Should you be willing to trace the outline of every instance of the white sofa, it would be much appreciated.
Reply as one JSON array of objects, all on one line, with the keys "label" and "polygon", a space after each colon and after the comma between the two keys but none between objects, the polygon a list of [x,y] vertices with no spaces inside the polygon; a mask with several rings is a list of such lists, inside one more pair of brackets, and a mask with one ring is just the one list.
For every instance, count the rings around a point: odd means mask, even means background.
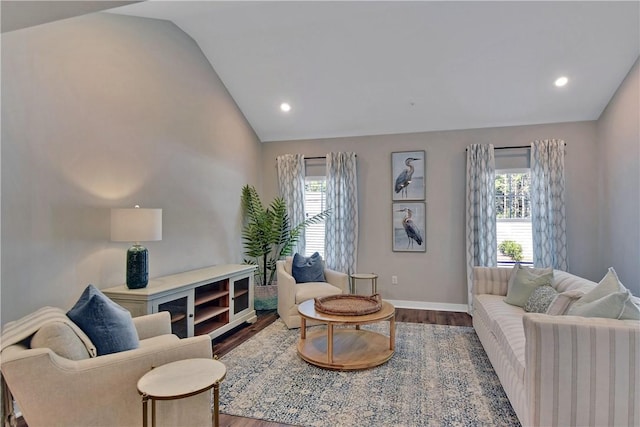
[{"label": "white sofa", "polygon": [[[289,329],[294,328],[299,328],[301,320],[298,310],[298,306],[300,303],[313,298],[349,293],[349,278],[347,274],[324,268],[324,275],[327,282],[311,282],[297,284],[292,274],[292,263],[293,257],[288,256],[283,260],[276,261],[276,268],[278,288],[278,313],[281,318]],[[306,324],[311,325],[315,324],[312,320]]]},{"label": "white sofa", "polygon": [[[524,426],[607,426],[640,426],[640,321],[526,313],[522,308],[504,303],[511,269],[503,268],[475,267],[473,289],[473,325],[519,419]],[[597,284],[564,271],[554,270],[554,281],[552,285],[559,293],[578,288],[586,292]]]},{"label": "white sofa", "polygon": [[[152,368],[174,361],[192,358],[212,358],[211,340],[207,335],[183,339],[171,334],[170,316],[168,312],[161,312],[133,319],[140,341],[140,348],[79,360],[71,360],[60,356],[48,348],[29,348],[29,338],[13,345],[4,346],[1,355],[1,372],[29,427],[46,426],[82,427],[91,426],[142,426],[142,408],[141,397],[137,391],[137,380]],[[186,425],[193,426],[211,426],[211,393],[203,393],[185,399],[157,402],[159,425],[168,426]]]}]

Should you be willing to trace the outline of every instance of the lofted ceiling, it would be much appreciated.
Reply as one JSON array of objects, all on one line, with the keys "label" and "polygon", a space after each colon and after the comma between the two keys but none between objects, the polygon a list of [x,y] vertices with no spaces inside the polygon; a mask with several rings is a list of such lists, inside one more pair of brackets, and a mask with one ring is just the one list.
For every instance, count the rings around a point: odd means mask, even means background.
[{"label": "lofted ceiling", "polygon": [[[172,21],[197,42],[261,141],[293,140],[507,126],[597,119],[640,54],[640,3],[636,1],[569,1],[565,2],[407,1],[148,1],[109,10],[118,13]],[[566,86],[558,89],[552,82],[563,74],[570,79]],[[291,111],[285,114],[278,108],[283,101],[291,104]]]}]

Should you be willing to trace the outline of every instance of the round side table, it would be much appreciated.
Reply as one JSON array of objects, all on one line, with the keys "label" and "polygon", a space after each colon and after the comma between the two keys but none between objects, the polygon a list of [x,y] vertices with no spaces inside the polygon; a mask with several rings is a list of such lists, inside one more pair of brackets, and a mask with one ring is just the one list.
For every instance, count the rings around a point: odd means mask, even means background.
[{"label": "round side table", "polygon": [[377,281],[378,275],[374,273],[350,273],[351,285],[351,293],[357,294],[357,290],[356,281],[359,280],[371,280],[371,284],[372,294],[377,294]]},{"label": "round side table", "polygon": [[148,400],[152,401],[152,426],[156,427],[156,400],[174,400],[189,397],[204,392],[213,388],[214,392],[214,408],[212,420],[214,427],[219,427],[219,385],[226,375],[226,366],[217,360],[201,358],[195,359],[187,359],[166,364],[153,369],[141,377],[137,384],[138,392],[142,395],[143,413],[143,426],[148,427]]}]

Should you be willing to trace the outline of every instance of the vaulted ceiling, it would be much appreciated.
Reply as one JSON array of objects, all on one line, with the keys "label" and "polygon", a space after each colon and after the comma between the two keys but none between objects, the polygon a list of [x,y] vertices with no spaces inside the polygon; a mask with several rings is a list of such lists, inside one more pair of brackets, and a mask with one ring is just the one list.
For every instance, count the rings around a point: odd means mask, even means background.
[{"label": "vaulted ceiling", "polygon": [[[640,54],[640,3],[607,1],[530,2],[340,1],[256,1],[155,1],[151,0],[109,10],[113,12],[172,21],[198,43],[261,141],[287,140],[507,126],[597,119]],[[553,85],[558,76],[567,76],[569,84],[560,88]],[[290,103],[292,109],[286,114],[279,109],[282,102]]]}]

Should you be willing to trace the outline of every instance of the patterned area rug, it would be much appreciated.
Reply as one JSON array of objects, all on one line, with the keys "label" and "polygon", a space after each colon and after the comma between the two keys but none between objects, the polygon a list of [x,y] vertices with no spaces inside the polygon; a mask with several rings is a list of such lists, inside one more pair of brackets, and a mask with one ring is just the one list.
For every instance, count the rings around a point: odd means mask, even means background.
[{"label": "patterned area rug", "polygon": [[[519,422],[475,333],[472,328],[396,322],[396,353],[386,364],[368,370],[342,372],[322,369],[309,364],[297,355],[296,346],[300,330],[288,330],[282,321],[278,320],[220,359],[227,367],[227,376],[220,388],[220,411],[228,414],[308,427],[343,426],[518,426]],[[388,322],[362,327],[388,334]]]}]

